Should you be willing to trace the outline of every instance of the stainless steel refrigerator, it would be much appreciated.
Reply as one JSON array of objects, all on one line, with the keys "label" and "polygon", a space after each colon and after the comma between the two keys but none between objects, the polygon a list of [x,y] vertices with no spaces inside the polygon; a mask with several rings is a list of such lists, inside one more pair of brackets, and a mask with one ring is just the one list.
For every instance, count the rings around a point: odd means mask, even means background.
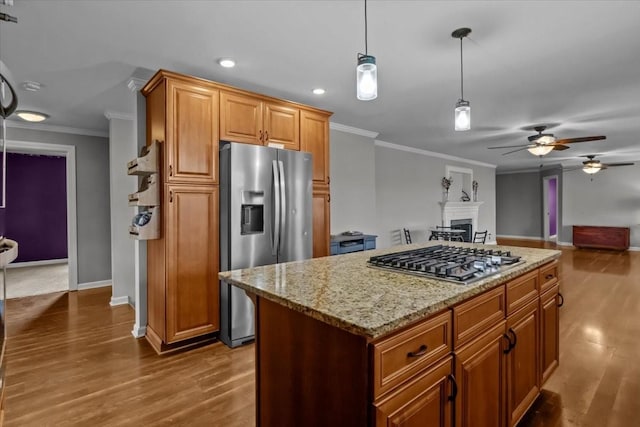
[{"label": "stainless steel refrigerator", "polygon": [[[220,270],[225,271],[312,258],[312,155],[307,153],[254,145],[224,142],[220,149]],[[242,289],[220,281],[221,340],[230,347],[235,347],[254,340],[254,305]]]}]

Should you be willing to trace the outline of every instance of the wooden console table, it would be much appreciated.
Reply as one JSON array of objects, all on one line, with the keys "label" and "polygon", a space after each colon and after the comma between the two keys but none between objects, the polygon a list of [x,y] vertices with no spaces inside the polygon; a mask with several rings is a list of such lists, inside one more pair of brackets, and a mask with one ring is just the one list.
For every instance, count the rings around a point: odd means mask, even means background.
[{"label": "wooden console table", "polygon": [[573,225],[573,245],[580,248],[596,248],[620,250],[625,250],[629,248],[630,244],[630,227],[594,226]]}]

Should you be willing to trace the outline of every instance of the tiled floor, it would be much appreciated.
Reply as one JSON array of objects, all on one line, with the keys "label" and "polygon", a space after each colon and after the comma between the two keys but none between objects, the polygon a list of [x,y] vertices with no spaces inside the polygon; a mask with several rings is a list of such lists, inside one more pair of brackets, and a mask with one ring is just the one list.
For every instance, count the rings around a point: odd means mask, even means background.
[{"label": "tiled floor", "polygon": [[45,294],[64,291],[68,290],[69,284],[68,263],[60,263],[47,265],[31,267],[15,267],[7,268],[6,273],[6,290],[8,299]]}]

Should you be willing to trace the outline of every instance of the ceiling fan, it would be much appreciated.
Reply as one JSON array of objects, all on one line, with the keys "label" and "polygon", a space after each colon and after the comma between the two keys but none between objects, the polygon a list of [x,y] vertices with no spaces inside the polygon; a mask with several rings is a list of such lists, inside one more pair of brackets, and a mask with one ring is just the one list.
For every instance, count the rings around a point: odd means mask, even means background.
[{"label": "ceiling fan", "polygon": [[584,166],[580,167],[580,166],[572,168],[566,170],[573,170],[582,169],[586,173],[592,175],[600,171],[611,167],[626,166],[634,165],[635,163],[631,162],[611,163],[608,164],[602,163],[598,160],[595,159],[596,155],[588,155],[580,157],[586,157],[588,160],[582,162]]},{"label": "ceiling fan", "polygon": [[594,136],[558,139],[552,133],[543,133],[547,127],[545,126],[535,126],[534,130],[539,133],[528,137],[529,144],[508,146],[488,147],[490,149],[517,148],[517,149],[501,154],[506,155],[527,149],[532,154],[539,156],[545,155],[554,150],[559,151],[570,148],[567,144],[600,140],[606,139],[606,136]]}]

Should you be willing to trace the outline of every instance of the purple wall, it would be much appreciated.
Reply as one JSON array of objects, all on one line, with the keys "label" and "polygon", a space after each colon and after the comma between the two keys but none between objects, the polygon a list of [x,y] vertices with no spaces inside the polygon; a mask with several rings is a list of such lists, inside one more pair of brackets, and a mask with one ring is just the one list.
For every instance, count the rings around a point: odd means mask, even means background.
[{"label": "purple wall", "polygon": [[19,242],[19,255],[15,262],[20,262],[67,258],[66,161],[65,157],[58,157],[7,153],[7,205],[5,214],[6,226],[6,236]]},{"label": "purple wall", "polygon": [[549,236],[557,235],[557,178],[550,178],[548,181],[548,205],[550,214],[549,215]]}]

